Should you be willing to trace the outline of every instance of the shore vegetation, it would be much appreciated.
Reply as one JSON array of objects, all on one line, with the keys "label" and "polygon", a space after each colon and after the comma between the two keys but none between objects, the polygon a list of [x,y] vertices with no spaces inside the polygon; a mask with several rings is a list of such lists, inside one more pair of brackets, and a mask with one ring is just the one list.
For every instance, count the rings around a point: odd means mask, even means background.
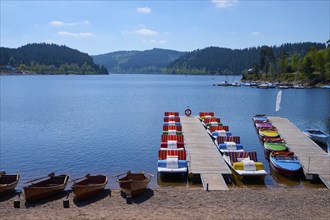
[{"label": "shore vegetation", "polygon": [[63,45],[61,46],[54,44],[38,43],[33,43],[15,49],[0,47],[0,53],[1,57],[0,64],[0,73],[5,74],[108,74],[108,70],[102,65],[95,64],[92,58],[87,54],[74,49],[72,49]]},{"label": "shore vegetation", "polygon": [[322,84],[326,84],[330,83],[330,47],[322,49],[312,46],[303,57],[297,53],[289,54],[284,52],[280,53],[278,57],[275,57],[270,47],[263,47],[260,52],[260,61],[258,64],[254,64],[252,68],[245,72],[242,77],[242,81],[251,81],[276,82],[300,84],[311,85]]}]

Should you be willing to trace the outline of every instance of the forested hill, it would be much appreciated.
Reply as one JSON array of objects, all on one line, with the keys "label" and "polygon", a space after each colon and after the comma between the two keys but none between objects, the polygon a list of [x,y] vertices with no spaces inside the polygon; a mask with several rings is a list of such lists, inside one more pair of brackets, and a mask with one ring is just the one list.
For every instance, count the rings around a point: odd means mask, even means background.
[{"label": "forested hill", "polygon": [[0,65],[3,67],[8,65],[15,68],[16,70],[20,71],[37,73],[58,74],[108,74],[107,69],[94,63],[92,57],[87,54],[71,48],[64,46],[60,46],[55,44],[37,43],[33,43],[14,49],[0,47],[0,57],[1,55]]},{"label": "forested hill", "polygon": [[289,56],[295,54],[300,57],[303,57],[312,46],[321,49],[327,48],[325,44],[308,42],[306,43],[296,43],[292,44],[290,43],[279,46],[273,46],[271,47],[267,46],[255,47],[243,49],[233,49],[214,47],[208,47],[204,49],[192,51],[174,61],[167,66],[167,73],[178,74],[241,74],[255,65],[259,65],[262,54],[266,54],[268,57],[272,57],[274,63],[281,55],[285,54]]},{"label": "forested hill", "polygon": [[187,53],[173,50],[161,49],[155,48],[151,50],[139,51],[121,51],[115,52],[99,55],[93,56],[94,62],[98,64],[103,65],[108,68],[109,72],[120,73],[160,73],[165,72],[167,66],[172,62],[178,58]]}]

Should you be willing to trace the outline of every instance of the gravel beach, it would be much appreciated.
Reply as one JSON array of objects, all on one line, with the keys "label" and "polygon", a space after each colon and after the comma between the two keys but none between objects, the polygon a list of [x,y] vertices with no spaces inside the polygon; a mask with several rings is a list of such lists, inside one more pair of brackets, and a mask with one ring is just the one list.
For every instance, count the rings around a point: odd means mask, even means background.
[{"label": "gravel beach", "polygon": [[14,208],[13,204],[17,196],[11,195],[0,200],[0,219],[330,219],[330,191],[325,188],[286,188],[254,189],[234,188],[227,191],[210,191],[208,192],[198,188],[194,189],[169,187],[163,187],[155,189],[147,189],[143,195],[136,197],[132,199],[132,204],[126,204],[126,200],[121,194],[119,190],[105,190],[104,193],[93,199],[81,202],[76,202],[72,193],[68,197],[71,208],[63,208],[63,201],[66,197],[64,194],[49,200],[31,204],[26,204],[21,196],[20,208]]}]

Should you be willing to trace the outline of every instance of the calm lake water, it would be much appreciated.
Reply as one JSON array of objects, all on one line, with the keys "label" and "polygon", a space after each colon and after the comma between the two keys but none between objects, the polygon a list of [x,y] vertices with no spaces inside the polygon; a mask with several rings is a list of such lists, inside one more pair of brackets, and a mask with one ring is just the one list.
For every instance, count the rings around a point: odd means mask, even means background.
[{"label": "calm lake water", "polygon": [[[87,174],[105,174],[110,177],[128,170],[137,171],[143,170],[157,175],[157,157],[160,144],[164,111],[178,111],[183,115],[186,107],[190,106],[195,116],[201,111],[212,111],[229,127],[233,135],[239,135],[246,150],[257,151],[259,160],[264,162],[265,168],[269,173],[261,187],[305,187],[307,183],[300,181],[293,181],[271,173],[268,161],[264,157],[263,149],[253,125],[251,117],[256,113],[274,114],[277,89],[260,89],[245,87],[220,87],[212,85],[226,79],[224,77],[204,76],[140,75],[113,75],[104,76],[1,76],[1,126],[0,169],[11,173],[19,171],[21,175],[19,189],[24,181],[46,175],[51,172],[60,173],[68,173],[73,179]],[[330,89],[288,89],[283,90],[281,108],[277,115],[288,118],[301,130],[308,128],[319,128],[330,133]],[[149,187],[159,187],[160,181],[154,177]],[[118,188],[114,178],[110,178],[109,187]],[[229,80],[239,80],[239,76]]]}]

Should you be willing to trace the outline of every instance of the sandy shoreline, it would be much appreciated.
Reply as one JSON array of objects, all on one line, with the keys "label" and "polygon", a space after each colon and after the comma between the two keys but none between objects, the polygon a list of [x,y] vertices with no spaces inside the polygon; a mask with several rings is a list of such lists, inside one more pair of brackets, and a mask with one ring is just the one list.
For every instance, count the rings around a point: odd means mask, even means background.
[{"label": "sandy shoreline", "polygon": [[13,202],[17,197],[13,196],[0,200],[0,219],[272,219],[276,218],[283,219],[330,219],[330,191],[325,188],[316,189],[294,188],[254,189],[247,189],[237,188],[226,191],[213,191],[207,192],[201,189],[174,188],[170,187],[166,188],[149,189],[141,196],[133,198],[133,204],[126,204],[126,200],[122,197],[119,190],[108,190],[98,197],[94,199],[83,202],[74,202],[72,192],[69,196],[70,208],[63,208],[63,201],[65,195],[59,196],[52,200],[45,201],[34,204],[25,204],[21,197],[21,208],[17,209],[13,208]]}]

